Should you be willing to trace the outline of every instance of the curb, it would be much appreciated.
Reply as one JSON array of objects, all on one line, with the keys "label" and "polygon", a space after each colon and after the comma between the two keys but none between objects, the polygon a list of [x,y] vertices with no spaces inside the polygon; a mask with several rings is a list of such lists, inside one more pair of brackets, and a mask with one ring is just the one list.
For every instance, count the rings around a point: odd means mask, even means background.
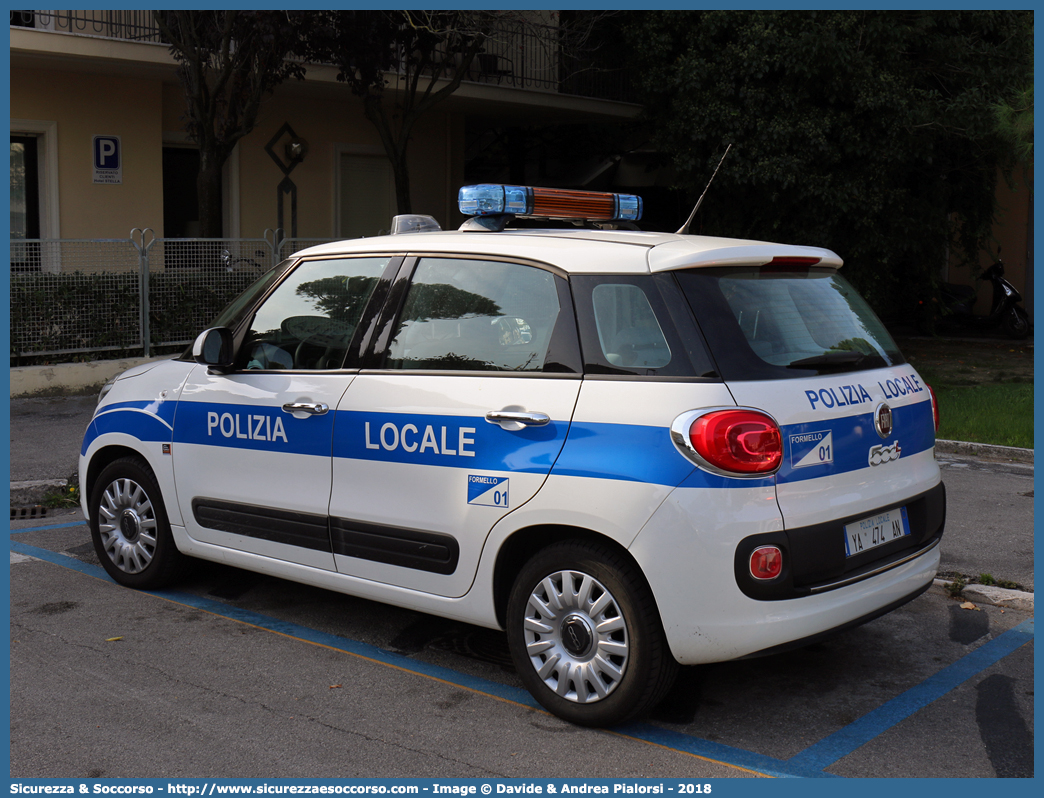
[{"label": "curb", "polygon": [[[995,606],[1007,609],[1015,609],[1032,613],[1034,609],[1034,593],[987,585],[969,584],[963,588],[960,595],[968,601]],[[935,578],[929,592],[947,596],[951,595],[946,587],[952,583],[944,579]]]},{"label": "curb", "polygon": [[31,507],[40,504],[48,495],[66,491],[68,484],[67,478],[57,480],[36,480],[10,483],[11,489],[11,507]]},{"label": "curb", "polygon": [[1034,461],[1034,450],[1030,449],[977,443],[937,439],[935,443],[936,451],[941,453],[972,456],[988,460],[1014,462],[1033,465]]}]

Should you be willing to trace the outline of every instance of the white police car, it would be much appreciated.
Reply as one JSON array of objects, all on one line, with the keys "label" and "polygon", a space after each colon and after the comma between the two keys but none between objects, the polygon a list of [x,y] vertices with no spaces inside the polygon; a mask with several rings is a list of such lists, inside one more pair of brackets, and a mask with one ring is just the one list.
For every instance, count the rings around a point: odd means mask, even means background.
[{"label": "white police car", "polygon": [[[501,186],[461,188],[461,210],[477,215],[456,232],[440,232],[432,219],[399,218],[404,234],[327,244],[303,251],[265,275],[230,305],[184,356],[126,371],[103,394],[82,446],[80,478],[96,549],[109,574],[122,585],[152,589],[175,580],[189,556],[211,560],[505,631],[519,675],[538,701],[555,714],[583,725],[613,724],[647,710],[665,695],[679,664],[705,663],[769,653],[872,619],[914,598],[929,586],[938,566],[946,498],[934,454],[934,397],[868,307],[839,275],[839,256],[819,248],[608,228],[642,213],[637,197]],[[601,220],[564,229],[512,229],[513,217]]]}]

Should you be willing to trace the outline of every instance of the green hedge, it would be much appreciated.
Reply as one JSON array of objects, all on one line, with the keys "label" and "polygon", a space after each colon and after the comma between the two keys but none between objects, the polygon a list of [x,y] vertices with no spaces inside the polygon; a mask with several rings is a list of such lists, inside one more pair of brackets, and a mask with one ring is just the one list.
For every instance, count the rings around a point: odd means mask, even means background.
[{"label": "green hedge", "polygon": [[[142,348],[139,314],[139,277],[137,273],[86,273],[78,271],[64,274],[13,274],[11,280],[11,352],[13,356],[28,353],[115,348],[132,350]],[[155,273],[149,276],[150,344],[154,346],[193,339],[256,275],[216,272]]]}]

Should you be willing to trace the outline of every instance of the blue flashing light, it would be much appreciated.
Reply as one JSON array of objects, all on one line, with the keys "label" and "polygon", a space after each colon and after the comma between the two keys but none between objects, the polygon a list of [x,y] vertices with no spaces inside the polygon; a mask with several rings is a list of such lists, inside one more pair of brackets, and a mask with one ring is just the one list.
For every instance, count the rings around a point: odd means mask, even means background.
[{"label": "blue flashing light", "polygon": [[525,215],[532,212],[532,191],[529,187],[495,184],[482,184],[461,187],[458,196],[458,204],[461,213],[468,216],[479,216],[501,214]]},{"label": "blue flashing light", "polygon": [[619,194],[615,194],[615,218],[620,220],[637,221],[642,218],[643,208],[643,203],[641,198],[635,195]]}]

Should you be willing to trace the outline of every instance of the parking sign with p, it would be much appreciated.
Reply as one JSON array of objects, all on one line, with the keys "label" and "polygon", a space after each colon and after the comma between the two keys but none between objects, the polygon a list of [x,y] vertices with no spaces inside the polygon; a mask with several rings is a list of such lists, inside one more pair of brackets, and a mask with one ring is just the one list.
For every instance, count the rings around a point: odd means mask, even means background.
[{"label": "parking sign with p", "polygon": [[120,136],[95,135],[93,139],[93,183],[122,184],[122,152]]}]

